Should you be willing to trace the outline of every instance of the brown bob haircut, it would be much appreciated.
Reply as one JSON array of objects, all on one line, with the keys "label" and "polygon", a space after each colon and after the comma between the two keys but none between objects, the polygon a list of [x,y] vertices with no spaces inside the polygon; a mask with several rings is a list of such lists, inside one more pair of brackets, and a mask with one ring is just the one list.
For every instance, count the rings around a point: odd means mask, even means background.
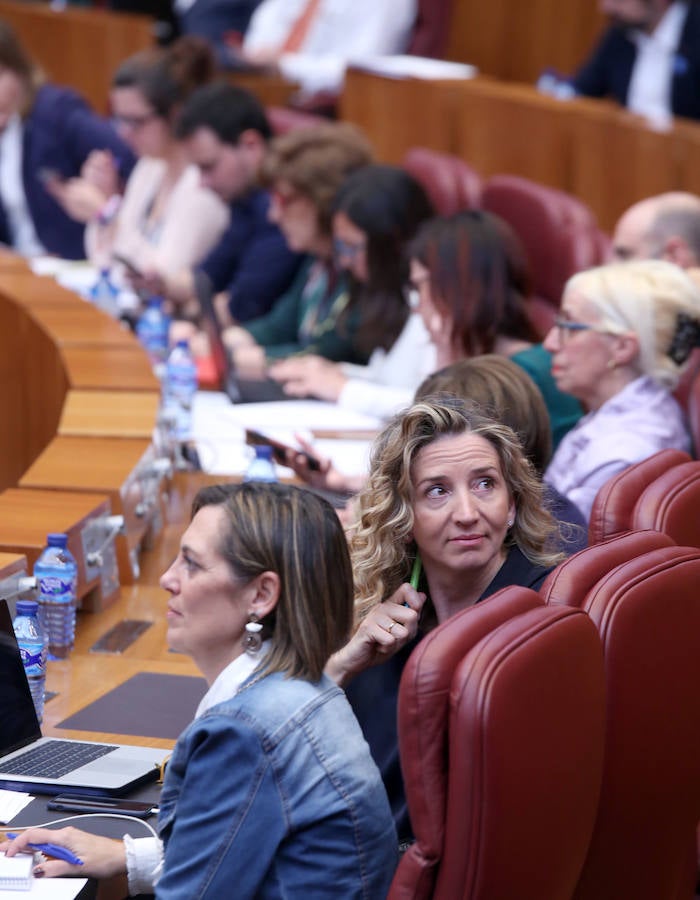
[{"label": "brown bob haircut", "polygon": [[207,486],[198,492],[192,505],[192,518],[203,506],[222,506],[227,525],[220,537],[219,550],[237,580],[250,580],[267,571],[275,572],[280,578],[280,595],[274,611],[263,619],[264,635],[272,642],[259,670],[267,674],[276,672],[314,682],[319,680],[329,657],[348,641],[353,621],[353,580],[346,538],[337,515],[329,503],[307,490],[291,485],[252,483]]}]

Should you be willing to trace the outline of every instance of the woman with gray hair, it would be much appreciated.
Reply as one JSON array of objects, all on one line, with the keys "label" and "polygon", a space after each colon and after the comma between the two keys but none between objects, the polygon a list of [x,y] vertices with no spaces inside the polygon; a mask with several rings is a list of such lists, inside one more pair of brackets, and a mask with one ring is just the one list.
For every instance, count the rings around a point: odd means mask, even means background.
[{"label": "woman with gray hair", "polygon": [[545,480],[575,503],[588,520],[597,491],[611,476],[665,448],[691,449],[683,412],[671,393],[676,386],[693,348],[700,345],[700,290],[683,270],[668,262],[653,260],[598,267],[573,276],[566,285],[560,315],[543,344],[552,354],[552,373],[559,389],[579,398],[588,413],[563,439],[545,473]]}]

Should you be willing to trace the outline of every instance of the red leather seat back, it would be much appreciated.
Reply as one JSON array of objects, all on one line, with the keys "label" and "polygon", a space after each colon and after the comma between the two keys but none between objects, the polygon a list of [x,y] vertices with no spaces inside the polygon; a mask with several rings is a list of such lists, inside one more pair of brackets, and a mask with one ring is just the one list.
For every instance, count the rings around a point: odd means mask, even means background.
[{"label": "red leather seat back", "polygon": [[604,646],[607,692],[606,735],[604,771],[595,829],[574,900],[618,900],[623,897],[650,900],[693,895],[693,875],[687,864],[688,849],[700,816],[700,718],[698,714],[698,687],[700,683],[700,603],[697,596],[700,579],[700,552],[694,548],[670,547],[650,552],[615,569],[592,589],[582,604],[599,630]]},{"label": "red leather seat back", "polygon": [[445,828],[447,793],[449,690],[455,668],[466,652],[495,628],[511,618],[533,608],[542,606],[542,601],[535,592],[520,587],[508,593],[500,592],[487,600],[457,615],[425,636],[409,658],[402,676],[399,693],[398,728],[401,763],[410,815],[416,841],[402,857],[389,893],[390,900],[432,898],[436,870],[442,857]]},{"label": "red leather seat back", "polygon": [[289,107],[275,106],[267,106],[266,111],[267,117],[274,135],[283,135],[302,128],[314,127],[327,121],[327,117]]},{"label": "red leather seat back", "polygon": [[446,50],[453,5],[453,0],[419,0],[415,25],[406,53],[415,55],[438,58],[443,58]]},{"label": "red leather seat back", "polygon": [[636,529],[653,529],[663,532],[671,537],[675,543],[685,546],[700,547],[700,462],[692,461],[679,464],[661,474],[643,491],[634,508],[632,516],[632,527]]},{"label": "red leather seat back", "polygon": [[518,235],[526,250],[532,271],[534,292],[558,308],[565,283],[569,277],[577,272],[603,262],[601,237],[594,214],[583,202],[566,193],[534,182],[522,177],[510,175],[495,175],[485,183],[483,194],[483,207],[507,221]]},{"label": "red leather seat back", "polygon": [[578,606],[597,582],[618,566],[655,549],[674,545],[673,541],[668,535],[655,530],[630,531],[585,548],[562,562],[548,575],[539,592],[547,604],[559,604],[569,606]]},{"label": "red leather seat back", "polygon": [[[591,545],[633,529],[633,514],[635,506],[643,491],[659,476],[674,466],[691,461],[689,455],[683,451],[672,449],[665,449],[638,463],[631,465],[617,475],[612,477],[599,491],[593,503],[589,524],[588,543]],[[648,528],[652,526],[641,525],[636,528]]]},{"label": "red leather seat back", "polygon": [[459,157],[422,147],[413,147],[407,151],[402,161],[402,167],[412,175],[424,188],[437,214],[442,215],[451,215],[465,209],[478,208],[481,202],[482,180],[479,174],[475,170]]},{"label": "red leather seat back", "polygon": [[498,898],[569,900],[580,873],[595,819],[602,769],[604,721],[603,653],[597,631],[586,614],[570,608],[535,608],[502,624],[470,650],[455,672],[450,693],[449,779],[445,845],[433,900],[492,900]]}]

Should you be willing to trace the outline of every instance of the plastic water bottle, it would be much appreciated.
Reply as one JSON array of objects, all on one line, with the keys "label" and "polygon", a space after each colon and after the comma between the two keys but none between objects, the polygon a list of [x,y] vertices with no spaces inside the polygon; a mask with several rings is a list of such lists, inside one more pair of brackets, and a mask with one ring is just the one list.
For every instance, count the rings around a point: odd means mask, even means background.
[{"label": "plastic water bottle", "polygon": [[34,570],[39,592],[39,616],[47,634],[49,659],[63,659],[69,655],[74,643],[76,610],[77,566],[74,558],[67,548],[67,534],[53,533],[47,536],[47,545],[35,563]]},{"label": "plastic water bottle", "polygon": [[16,614],[13,625],[25,671],[39,722],[42,722],[44,705],[47,655],[47,643],[46,634],[38,615],[38,603],[33,600],[18,600],[16,606]]},{"label": "plastic water bottle", "polygon": [[147,352],[151,364],[157,372],[164,364],[168,354],[168,339],[170,324],[170,319],[162,310],[162,298],[155,296],[148,300],[146,308],[139,318],[136,327],[136,333],[139,340]]},{"label": "plastic water bottle", "polygon": [[186,340],[180,340],[173,349],[168,357],[166,368],[164,390],[164,403],[165,411],[174,421],[173,433],[176,441],[186,441],[191,437],[192,415],[192,405],[198,387],[196,366]]},{"label": "plastic water bottle", "polygon": [[110,272],[108,268],[102,268],[96,281],[89,290],[88,297],[91,302],[96,306],[113,317],[118,318],[120,312],[118,299],[119,295],[119,290],[112,282],[110,278]]},{"label": "plastic water bottle", "polygon": [[244,475],[243,482],[255,481],[272,483],[278,481],[275,467],[272,458],[273,448],[268,445],[254,445],[255,455],[248,467]]}]

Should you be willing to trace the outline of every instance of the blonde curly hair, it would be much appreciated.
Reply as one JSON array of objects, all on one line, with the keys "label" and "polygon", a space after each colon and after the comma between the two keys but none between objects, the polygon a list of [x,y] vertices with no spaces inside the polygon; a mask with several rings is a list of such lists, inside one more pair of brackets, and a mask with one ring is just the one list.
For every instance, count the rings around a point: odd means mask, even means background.
[{"label": "blonde curly hair", "polygon": [[393,418],[376,440],[372,450],[369,479],[356,501],[357,521],[350,535],[350,547],[355,583],[355,621],[360,622],[373,606],[390,596],[408,577],[417,550],[412,539],[413,509],[412,468],[421,449],[442,437],[468,433],[481,436],[491,444],[497,452],[504,478],[516,508],[515,520],[506,537],[506,547],[516,545],[532,563],[547,566],[555,565],[563,559],[563,554],[553,549],[558,527],[543,501],[543,487],[512,429],[485,415],[476,404],[444,397],[423,399]]}]

